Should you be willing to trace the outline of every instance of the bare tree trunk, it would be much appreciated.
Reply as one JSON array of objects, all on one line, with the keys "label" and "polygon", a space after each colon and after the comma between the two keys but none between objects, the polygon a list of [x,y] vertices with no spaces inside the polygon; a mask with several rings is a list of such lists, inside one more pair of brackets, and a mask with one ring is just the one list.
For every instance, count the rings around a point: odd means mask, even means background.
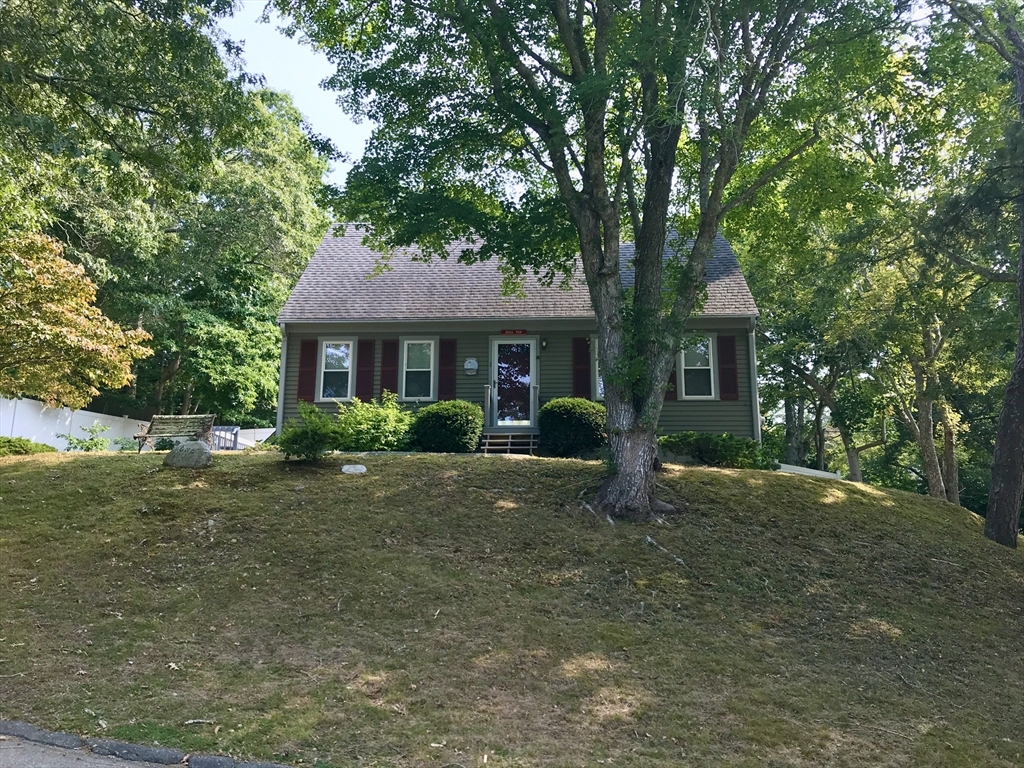
[{"label": "bare tree trunk", "polygon": [[937,498],[946,499],[946,492],[934,437],[933,400],[925,395],[918,395],[916,403],[918,411],[916,437],[928,488],[928,495]]},{"label": "bare tree trunk", "polygon": [[947,403],[940,400],[939,411],[943,432],[943,444],[942,471],[947,501],[960,506],[959,493],[959,469],[955,453],[956,437],[955,425]]},{"label": "bare tree trunk", "polygon": [[798,445],[797,458],[797,464],[804,466],[806,465],[808,449],[808,442],[805,435],[805,402],[804,398],[798,398],[796,420]]},{"label": "bare tree trunk", "polygon": [[839,428],[840,437],[842,441],[846,455],[849,473],[849,480],[856,482],[863,482],[863,478],[859,460],[860,450],[854,444],[853,436],[844,429]]},{"label": "bare tree trunk", "polygon": [[185,389],[182,407],[180,411],[181,415],[188,415],[192,404],[192,394],[194,386],[192,382],[189,382]]},{"label": "bare tree trunk", "polygon": [[816,405],[814,427],[816,456],[815,457],[815,468],[821,471],[825,470],[825,435],[823,419],[824,408],[824,404],[819,400]]},{"label": "bare tree trunk", "polygon": [[796,409],[795,397],[786,397],[784,401],[785,421],[786,432],[785,433],[785,463],[792,465],[797,465],[799,460],[799,442],[801,438],[800,432],[797,426]]},{"label": "bare tree trunk", "polygon": [[[1016,357],[1001,407],[992,464],[992,480],[986,513],[985,536],[1005,546],[1016,548],[1024,490],[1024,204],[1018,202],[1018,215],[1020,219],[1017,278],[1018,321],[1019,328]],[[1018,129],[1024,128],[1024,42],[1015,26],[1007,24],[1009,36],[1017,54],[1013,63],[1019,124]]]}]

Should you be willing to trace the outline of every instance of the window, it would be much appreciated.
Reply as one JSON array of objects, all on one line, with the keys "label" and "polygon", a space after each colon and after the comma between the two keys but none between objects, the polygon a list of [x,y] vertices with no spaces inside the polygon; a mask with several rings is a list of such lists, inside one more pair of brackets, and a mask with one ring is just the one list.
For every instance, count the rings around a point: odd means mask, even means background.
[{"label": "window", "polygon": [[681,388],[679,396],[683,398],[714,399],[713,352],[713,339],[709,335],[687,335],[682,353],[680,354]]},{"label": "window", "polygon": [[436,400],[435,357],[436,341],[429,339],[412,339],[403,341],[401,392],[401,400]]},{"label": "window", "polygon": [[346,400],[351,398],[354,341],[350,340],[331,340],[323,341],[321,346],[320,395],[318,399],[323,400],[335,399]]}]

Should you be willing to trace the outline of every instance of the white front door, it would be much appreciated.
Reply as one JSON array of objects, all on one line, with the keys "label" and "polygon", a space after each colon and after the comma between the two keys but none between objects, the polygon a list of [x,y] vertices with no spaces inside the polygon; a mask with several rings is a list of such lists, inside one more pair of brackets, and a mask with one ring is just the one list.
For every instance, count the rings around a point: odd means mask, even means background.
[{"label": "white front door", "polygon": [[536,357],[536,339],[523,337],[493,339],[491,356],[492,400],[493,427],[531,427],[535,425],[537,396]]}]

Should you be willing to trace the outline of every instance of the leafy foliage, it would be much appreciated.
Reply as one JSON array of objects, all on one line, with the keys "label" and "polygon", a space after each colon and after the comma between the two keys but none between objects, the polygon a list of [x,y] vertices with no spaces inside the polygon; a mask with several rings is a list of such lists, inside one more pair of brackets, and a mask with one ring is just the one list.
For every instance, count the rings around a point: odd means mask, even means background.
[{"label": "leafy foliage", "polygon": [[298,456],[308,461],[320,460],[333,450],[338,438],[337,423],[331,415],[311,404],[300,401],[298,405],[301,421],[291,420],[283,427],[279,441],[279,446],[286,460],[293,456]]},{"label": "leafy foliage", "polygon": [[691,460],[708,466],[744,469],[760,469],[773,470],[778,469],[778,464],[774,459],[757,441],[732,435],[728,433],[720,434],[689,432],[683,432],[678,434],[660,437],[659,442],[662,449],[678,456],[688,456]]},{"label": "leafy foliage", "polygon": [[477,449],[484,426],[483,412],[479,405],[462,400],[440,401],[417,411],[411,431],[411,441],[417,447],[429,452],[460,453],[469,453]]},{"label": "leafy foliage", "polygon": [[26,438],[16,437],[0,437],[0,457],[6,456],[27,455],[42,453],[56,452],[57,449],[48,445],[34,442]]},{"label": "leafy foliage", "polygon": [[173,437],[158,437],[153,444],[153,450],[158,451],[169,451],[174,449],[178,442]]},{"label": "leafy foliage", "polygon": [[97,422],[89,426],[84,426],[79,429],[85,433],[86,437],[76,437],[70,434],[58,434],[57,436],[67,440],[67,451],[97,452],[108,450],[111,440],[100,436],[110,430],[109,426]]},{"label": "leafy foliage", "polygon": [[391,451],[404,449],[408,443],[408,434],[414,420],[413,413],[399,405],[397,394],[385,390],[379,401],[362,402],[356,397],[348,404],[339,404],[337,419],[337,439],[334,449],[346,451]]},{"label": "leafy foliage", "polygon": [[22,235],[0,239],[0,395],[15,398],[29,396],[75,408],[83,407],[104,387],[121,387],[132,381],[132,363],[152,353],[143,344],[151,337],[143,330],[124,330],[100,311],[94,304],[96,289],[83,269],[62,258],[60,244],[51,238],[38,235]]},{"label": "leafy foliage", "polygon": [[606,409],[602,404],[581,398],[557,398],[550,401],[540,408],[538,415],[541,448],[554,455],[564,457],[578,456],[598,448],[605,444],[607,439],[605,429],[607,416]]}]

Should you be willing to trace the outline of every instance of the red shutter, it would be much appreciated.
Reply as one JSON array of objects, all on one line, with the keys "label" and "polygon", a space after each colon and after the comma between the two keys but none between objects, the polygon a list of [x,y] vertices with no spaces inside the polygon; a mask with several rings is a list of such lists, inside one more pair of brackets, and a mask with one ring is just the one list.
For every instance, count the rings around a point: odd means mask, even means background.
[{"label": "red shutter", "polygon": [[736,340],[735,336],[718,335],[717,340],[718,368],[720,400],[739,400],[738,366],[737,359]]},{"label": "red shutter", "polygon": [[365,402],[371,400],[374,394],[373,389],[375,346],[375,340],[359,340],[357,348],[357,359],[355,396]]},{"label": "red shutter", "polygon": [[381,370],[381,391],[385,390],[398,394],[399,345],[398,340],[382,340],[382,347]]},{"label": "red shutter", "polygon": [[666,390],[664,399],[667,401],[670,400],[679,400],[679,388],[677,376],[676,366],[674,362],[668,381],[668,385]]},{"label": "red shutter", "polygon": [[315,399],[318,348],[319,344],[316,339],[303,339],[300,344],[299,367],[297,390],[297,399],[312,403]]},{"label": "red shutter", "polygon": [[438,400],[456,400],[456,376],[457,344],[456,339],[440,339],[439,346],[438,387]]},{"label": "red shutter", "polygon": [[591,399],[591,360],[590,341],[588,337],[577,337],[572,339],[572,365],[573,371],[572,380],[574,397]]}]

